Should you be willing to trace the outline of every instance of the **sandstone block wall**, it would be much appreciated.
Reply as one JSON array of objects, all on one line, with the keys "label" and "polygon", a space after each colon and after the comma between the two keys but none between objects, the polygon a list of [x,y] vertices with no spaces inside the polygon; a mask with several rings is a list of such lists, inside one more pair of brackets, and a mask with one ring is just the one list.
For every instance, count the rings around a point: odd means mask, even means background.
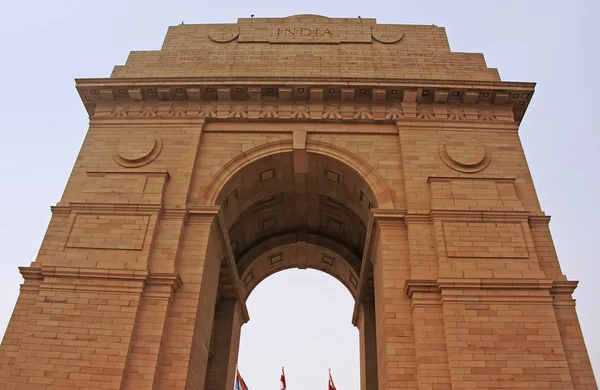
[{"label": "sandstone block wall", "polygon": [[533,84],[501,82],[495,69],[487,68],[481,54],[451,53],[443,28],[432,26],[379,25],[373,19],[330,19],[308,14],[288,18],[242,19],[231,25],[183,25],[170,28],[161,51],[132,52],[124,66],[116,66],[111,78],[78,80],[78,90],[90,118],[90,127],[64,193],[56,207],[37,258],[21,270],[25,282],[0,350],[0,389],[106,389],[205,390],[232,388],[241,326],[249,319],[245,298],[262,279],[286,267],[315,268],[331,274],[347,287],[356,300],[353,321],[361,332],[361,389],[597,389],[571,294],[577,285],[561,273],[545,215],[540,206],[517,132],[533,92]]}]

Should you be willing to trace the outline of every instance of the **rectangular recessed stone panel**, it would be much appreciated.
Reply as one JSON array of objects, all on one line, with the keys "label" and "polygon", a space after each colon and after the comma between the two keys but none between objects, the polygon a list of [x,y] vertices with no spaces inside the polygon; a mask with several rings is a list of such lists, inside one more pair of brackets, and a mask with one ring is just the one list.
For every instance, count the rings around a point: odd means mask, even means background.
[{"label": "rectangular recessed stone panel", "polygon": [[92,171],[87,173],[87,178],[80,189],[85,202],[102,203],[162,203],[162,199],[165,186],[168,176],[168,172],[98,172]]},{"label": "rectangular recessed stone panel", "polygon": [[260,173],[260,181],[265,181],[271,179],[275,176],[275,172],[274,169],[269,169]]},{"label": "rectangular recessed stone panel", "polygon": [[327,228],[332,231],[340,233],[342,233],[344,224],[342,222],[337,220],[333,218],[327,218]]},{"label": "rectangular recessed stone panel", "polygon": [[371,208],[373,204],[370,198],[361,190],[360,193],[359,199],[361,203],[362,204],[367,208]]},{"label": "rectangular recessed stone panel", "polygon": [[227,197],[225,199],[224,204],[226,207],[230,207],[239,197],[238,191],[236,187],[235,189],[231,191]]},{"label": "rectangular recessed stone panel", "polygon": [[110,249],[125,250],[142,250],[150,218],[149,216],[122,215],[94,215],[78,214],[75,218],[67,243],[68,248]]},{"label": "rectangular recessed stone panel", "polygon": [[269,257],[269,266],[271,266],[281,262],[282,260],[283,262],[283,252],[280,252]]},{"label": "rectangular recessed stone panel", "polygon": [[325,178],[328,180],[339,184],[341,181],[341,176],[337,172],[327,169],[325,171]]},{"label": "rectangular recessed stone panel", "polygon": [[366,23],[362,24],[354,24],[350,26],[346,24],[318,23],[312,21],[292,25],[281,24],[275,25],[269,28],[255,28],[251,25],[241,26],[239,40],[241,42],[259,42],[282,43],[359,43],[372,43],[371,29],[371,25]]},{"label": "rectangular recessed stone panel", "polygon": [[248,287],[248,286],[253,279],[254,278],[254,274],[253,270],[251,270],[244,276],[243,280],[245,288],[246,287]]},{"label": "rectangular recessed stone panel", "polygon": [[431,209],[462,210],[478,210],[485,211],[489,210],[508,211],[523,211],[524,209],[522,204],[516,193],[515,183],[515,179],[497,178],[475,178],[471,179],[463,178],[430,177],[429,181],[432,199]]},{"label": "rectangular recessed stone panel", "polygon": [[443,226],[447,253],[448,257],[455,258],[528,258],[529,256],[525,241],[525,239],[521,225],[517,223],[494,223],[472,222],[446,222]]},{"label": "rectangular recessed stone panel", "polygon": [[260,224],[261,231],[264,232],[274,229],[277,225],[277,217],[269,217],[269,218],[262,220]]},{"label": "rectangular recessed stone panel", "polygon": [[349,280],[353,287],[356,288],[357,288],[358,284],[358,280],[354,273],[351,270],[349,273]]},{"label": "rectangular recessed stone panel", "polygon": [[335,265],[335,259],[331,257],[324,254],[322,254],[322,262],[332,267],[336,266]]}]

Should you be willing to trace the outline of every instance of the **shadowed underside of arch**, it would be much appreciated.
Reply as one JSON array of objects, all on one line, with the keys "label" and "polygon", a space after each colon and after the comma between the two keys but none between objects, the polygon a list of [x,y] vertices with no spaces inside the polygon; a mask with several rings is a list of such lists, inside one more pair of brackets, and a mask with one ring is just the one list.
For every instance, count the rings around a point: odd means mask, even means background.
[{"label": "shadowed underside of arch", "polygon": [[294,242],[269,249],[255,258],[250,266],[246,268],[241,277],[247,296],[266,278],[278,272],[292,268],[313,269],[324,272],[332,276],[343,284],[355,299],[358,282],[358,273],[345,258],[338,253],[318,244],[305,242]]},{"label": "shadowed underside of arch", "polygon": [[[363,160],[346,149],[324,142],[307,140],[305,147],[306,152],[325,156],[344,164],[363,180],[371,190],[378,208],[385,209],[394,209],[393,200],[389,190],[383,180],[376,171]],[[271,155],[292,153],[294,149],[292,140],[280,140],[255,147],[238,155],[222,167],[209,183],[201,199],[202,205],[211,205],[218,204],[227,183],[235,174],[248,165]]]},{"label": "shadowed underside of arch", "polygon": [[286,141],[255,148],[235,158],[222,169],[208,186],[204,200],[221,206],[222,220],[227,230],[237,270],[247,297],[260,281],[276,272],[290,268],[312,268],[326,272],[342,282],[355,298],[357,294],[361,265],[372,208],[379,207],[381,198],[388,207],[393,206],[384,184],[373,169],[353,155],[327,144],[307,143],[304,165],[300,170],[290,145]]}]

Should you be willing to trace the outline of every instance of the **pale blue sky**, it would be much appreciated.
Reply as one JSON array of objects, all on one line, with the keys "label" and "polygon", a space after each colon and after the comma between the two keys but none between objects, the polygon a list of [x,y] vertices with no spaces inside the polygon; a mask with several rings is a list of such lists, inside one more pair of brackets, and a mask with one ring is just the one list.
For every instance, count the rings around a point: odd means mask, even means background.
[{"label": "pale blue sky", "polygon": [[[262,17],[309,13],[335,17],[375,17],[379,23],[430,24],[446,27],[453,52],[483,52],[489,66],[498,68],[503,81],[537,81],[536,92],[521,127],[520,133],[543,209],[553,217],[551,228],[563,270],[569,279],[581,281],[576,294],[580,319],[595,370],[600,373],[600,306],[597,301],[600,294],[600,261],[596,244],[600,236],[599,141],[597,108],[600,26],[600,2],[529,0],[492,2],[482,1],[291,1],[106,1],[24,1],[6,3],[0,13],[1,74],[4,93],[0,93],[0,164],[3,168],[0,195],[0,296],[0,335],[4,331],[18,294],[19,276],[17,266],[28,265],[35,257],[50,218],[49,206],[58,202],[87,129],[87,116],[74,87],[74,77],[108,77],[114,65],[124,63],[130,50],[159,50],[168,26],[181,23],[230,23],[252,14]],[[285,364],[290,390],[326,388],[327,368],[332,367],[339,390],[358,390],[358,332],[351,326],[352,298],[338,281],[317,271],[293,271],[279,273],[261,283],[248,300],[251,322],[244,326],[239,366],[251,390],[278,389],[280,365]]]}]

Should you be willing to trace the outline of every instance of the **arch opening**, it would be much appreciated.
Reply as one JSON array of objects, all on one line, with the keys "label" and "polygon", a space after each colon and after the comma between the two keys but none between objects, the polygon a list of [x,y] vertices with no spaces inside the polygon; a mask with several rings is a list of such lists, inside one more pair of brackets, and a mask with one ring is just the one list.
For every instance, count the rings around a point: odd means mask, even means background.
[{"label": "arch opening", "polygon": [[[277,151],[263,145],[231,160],[215,177],[208,187],[204,199],[214,199],[211,203],[220,206],[217,224],[223,233],[219,243],[221,263],[210,344],[206,381],[207,385],[218,382],[224,372],[234,366],[238,358],[241,327],[246,320],[246,302],[257,286],[272,275],[294,268],[319,270],[337,279],[347,290],[355,302],[360,299],[360,318],[354,324],[359,330],[361,387],[369,390],[375,388],[377,381],[376,329],[372,263],[362,264],[373,208],[381,207],[382,198],[386,208],[391,206],[389,193],[375,172],[365,163],[345,151],[331,152],[335,147],[307,143],[307,148],[298,155],[295,151],[281,148]],[[366,284],[360,297],[360,274],[366,271]],[[344,320],[351,329],[353,318],[347,315]],[[238,272],[239,280],[231,273],[231,269]],[[304,285],[303,290],[310,291],[311,285]]]},{"label": "arch opening", "polygon": [[[252,388],[268,388],[276,385],[281,366],[285,366],[287,383],[290,388],[322,388],[327,375],[327,368],[331,368],[338,388],[353,389],[360,389],[360,333],[350,322],[349,317],[353,308],[354,300],[337,281],[330,276],[314,270],[285,270],[274,274],[263,280],[251,294],[248,300],[249,310],[253,319],[242,327],[238,363],[246,383]],[[261,359],[256,358],[256,352],[260,351]]]},{"label": "arch opening", "polygon": [[373,190],[362,175],[345,163],[329,156],[312,152],[306,153],[306,165],[300,170],[292,152],[281,152],[260,158],[242,167],[229,178],[218,194],[215,203],[221,206],[223,221],[227,230],[237,270],[246,293],[252,290],[259,282],[275,272],[289,268],[311,268],[324,271],[338,279],[356,296],[362,258],[365,247],[367,230],[372,208],[377,206],[377,199]]}]

